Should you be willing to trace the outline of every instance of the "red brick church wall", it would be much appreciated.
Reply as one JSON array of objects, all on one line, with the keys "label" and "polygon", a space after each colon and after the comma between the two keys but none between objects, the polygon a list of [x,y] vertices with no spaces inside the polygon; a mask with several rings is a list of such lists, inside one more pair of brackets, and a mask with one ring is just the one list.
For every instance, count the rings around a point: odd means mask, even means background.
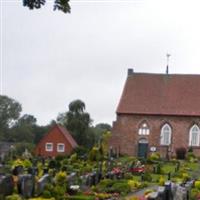
[{"label": "red brick church wall", "polygon": [[[118,150],[121,154],[125,154],[134,156],[138,156],[137,155],[138,142],[140,138],[147,138],[149,145],[149,147],[154,146],[156,147],[158,152],[160,152],[162,156],[166,156],[166,150],[167,150],[166,146],[160,146],[160,135],[162,126],[167,122],[172,128],[171,153],[175,155],[176,148],[182,147],[189,148],[189,131],[191,127],[195,124],[200,125],[200,117],[191,117],[169,116],[143,115],[126,115],[120,114],[122,115],[117,115],[117,120],[113,123],[113,127],[112,134],[110,142],[110,146],[112,146],[114,150]],[[142,136],[138,134],[139,126],[145,120],[149,126],[150,130],[150,134],[147,136]],[[200,156],[200,147],[193,147],[194,151],[197,156]]]}]

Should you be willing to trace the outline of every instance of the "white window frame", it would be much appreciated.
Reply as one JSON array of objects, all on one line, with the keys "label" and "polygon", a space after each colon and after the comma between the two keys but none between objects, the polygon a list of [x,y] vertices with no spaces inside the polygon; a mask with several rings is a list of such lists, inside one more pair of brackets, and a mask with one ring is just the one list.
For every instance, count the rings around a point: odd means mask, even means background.
[{"label": "white window frame", "polygon": [[[200,129],[199,128],[196,124],[194,125],[190,128],[189,135],[189,146],[200,146]],[[195,137],[196,141],[194,141],[194,134],[196,134],[196,139]],[[195,130],[194,132],[194,129],[197,129],[197,131]]]},{"label": "white window frame", "polygon": [[[54,151],[53,150],[53,143],[46,143],[45,146],[45,151],[50,152]],[[51,148],[48,148],[48,145],[51,145]]]},{"label": "white window frame", "polygon": [[164,124],[161,129],[161,135],[160,135],[161,137],[160,144],[163,145],[169,146],[171,143],[172,129],[170,125],[168,124]]},{"label": "white window frame", "polygon": [[[57,152],[65,152],[65,144],[63,143],[58,143],[57,146]],[[59,148],[60,145],[64,146],[63,147],[63,149],[61,151]]]},{"label": "white window frame", "polygon": [[149,135],[150,134],[150,130],[146,122],[145,122],[141,124],[139,128],[138,133],[140,135]]}]

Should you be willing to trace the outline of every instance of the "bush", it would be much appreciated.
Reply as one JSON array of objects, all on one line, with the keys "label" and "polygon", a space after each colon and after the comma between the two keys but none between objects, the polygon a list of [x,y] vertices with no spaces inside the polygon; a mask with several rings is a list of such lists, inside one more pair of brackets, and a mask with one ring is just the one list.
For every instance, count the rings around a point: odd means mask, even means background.
[{"label": "bush", "polygon": [[197,197],[200,193],[200,191],[196,188],[192,188],[191,191],[190,199],[193,200],[197,200]]},{"label": "bush", "polygon": [[165,180],[163,176],[160,176],[159,181],[159,186],[164,186],[165,182]]},{"label": "bush", "polygon": [[160,154],[156,152],[155,152],[151,153],[152,154],[148,157],[148,161],[152,162],[157,161],[161,160],[160,159]]},{"label": "bush", "polygon": [[82,146],[78,146],[74,151],[74,153],[76,153],[79,158],[82,158],[86,156],[88,152],[87,148],[86,148]]},{"label": "bush", "polygon": [[199,180],[194,182],[196,183],[194,185],[196,189],[200,190],[200,181]]},{"label": "bush", "polygon": [[184,160],[186,155],[186,148],[182,147],[180,147],[176,149],[176,155],[177,159]]},{"label": "bush", "polygon": [[145,173],[141,176],[143,176],[143,181],[151,182],[152,181],[152,177],[151,174],[146,172],[147,173]]},{"label": "bush", "polygon": [[56,182],[58,185],[62,185],[66,183],[66,181],[67,177],[66,172],[61,171],[57,173],[55,178]]},{"label": "bush", "polygon": [[117,182],[115,183],[114,183],[110,191],[111,192],[116,192],[121,194],[124,195],[129,194],[127,193],[131,192],[131,188],[129,184],[126,182]]},{"label": "bush", "polygon": [[51,198],[51,192],[47,190],[44,190],[42,194],[42,197],[45,198]]},{"label": "bush", "polygon": [[162,174],[163,172],[161,163],[158,163],[156,167],[156,173],[158,174]]},{"label": "bush", "polygon": [[5,198],[5,200],[22,200],[20,196],[16,194],[12,194],[14,195],[10,195]]},{"label": "bush", "polygon": [[192,162],[197,162],[196,156],[191,152],[188,152],[186,157],[187,161]]}]

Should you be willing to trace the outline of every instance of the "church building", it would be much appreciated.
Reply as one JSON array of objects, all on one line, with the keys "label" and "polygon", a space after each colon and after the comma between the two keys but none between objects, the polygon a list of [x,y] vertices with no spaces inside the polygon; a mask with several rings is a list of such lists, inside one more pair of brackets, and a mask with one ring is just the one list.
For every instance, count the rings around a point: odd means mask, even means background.
[{"label": "church building", "polygon": [[143,157],[147,157],[150,152],[159,152],[163,157],[175,155],[178,148],[184,148],[187,150],[192,147],[194,153],[198,156],[200,156],[200,75],[178,74],[173,74],[135,73],[132,69],[128,69],[128,74],[122,94],[116,112],[117,117],[115,122],[113,122],[112,137],[111,135],[110,145],[114,151],[129,155]]}]

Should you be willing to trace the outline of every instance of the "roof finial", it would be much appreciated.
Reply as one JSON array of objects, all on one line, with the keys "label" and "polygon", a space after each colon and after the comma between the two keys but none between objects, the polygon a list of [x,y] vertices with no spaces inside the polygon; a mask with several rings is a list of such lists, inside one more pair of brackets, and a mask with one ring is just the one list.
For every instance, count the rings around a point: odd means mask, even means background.
[{"label": "roof finial", "polygon": [[166,74],[170,73],[169,72],[169,57],[172,56],[168,53],[166,54],[167,58],[167,61]]}]

